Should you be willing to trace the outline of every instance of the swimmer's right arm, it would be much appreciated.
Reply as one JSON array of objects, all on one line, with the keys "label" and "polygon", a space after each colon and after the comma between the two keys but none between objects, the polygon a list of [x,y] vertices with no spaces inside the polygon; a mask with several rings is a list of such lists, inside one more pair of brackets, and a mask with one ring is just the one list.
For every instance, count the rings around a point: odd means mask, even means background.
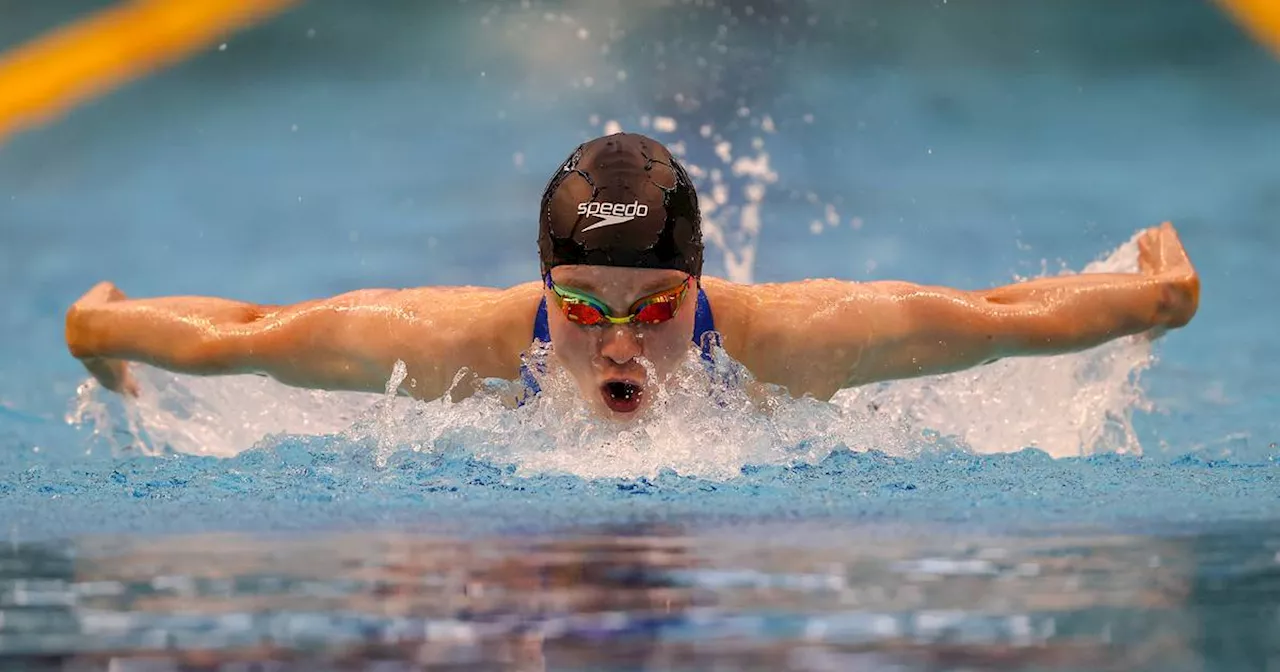
[{"label": "swimmer's right arm", "polygon": [[361,290],[326,299],[283,306],[270,306],[210,297],[174,297],[129,300],[110,283],[99,283],[72,306],[66,317],[66,338],[69,349],[107,389],[133,395],[137,390],[123,362],[140,362],[171,371],[196,375],[266,374],[288,385],[320,389],[383,392],[397,359],[405,362],[408,372],[400,392],[422,398],[436,398],[447,392],[457,373],[465,368],[482,377],[516,378],[540,294],[538,282],[503,290],[483,288],[442,288]]}]

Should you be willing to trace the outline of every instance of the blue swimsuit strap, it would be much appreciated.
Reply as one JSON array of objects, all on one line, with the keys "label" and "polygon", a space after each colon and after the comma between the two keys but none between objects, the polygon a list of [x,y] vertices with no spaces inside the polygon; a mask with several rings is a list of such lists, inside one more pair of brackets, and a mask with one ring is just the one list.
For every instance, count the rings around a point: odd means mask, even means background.
[{"label": "blue swimsuit strap", "polygon": [[700,348],[703,359],[709,362],[712,361],[712,349],[715,339],[705,338],[708,334],[716,331],[714,317],[705,292],[699,287],[696,306],[694,331],[692,341]]},{"label": "blue swimsuit strap", "polygon": [[[700,349],[702,358],[708,362],[712,362],[712,349],[715,338],[705,338],[707,334],[715,331],[715,321],[709,302],[703,290],[699,287],[696,305],[694,330],[692,340]],[[545,296],[541,301],[535,317],[533,328],[533,340],[551,343],[551,338],[548,325],[547,305]],[[531,371],[522,364],[521,377],[533,394],[539,393],[540,389]]]}]

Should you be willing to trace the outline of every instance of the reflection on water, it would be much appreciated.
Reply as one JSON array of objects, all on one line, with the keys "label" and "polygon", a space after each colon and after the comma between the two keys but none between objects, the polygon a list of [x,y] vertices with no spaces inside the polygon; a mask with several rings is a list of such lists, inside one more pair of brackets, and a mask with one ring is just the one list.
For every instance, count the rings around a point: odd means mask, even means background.
[{"label": "reflection on water", "polygon": [[760,669],[1262,669],[1280,662],[1280,532],[1244,529],[1181,537],[1076,534],[1051,538],[956,536],[934,531],[796,525],[742,529],[605,529],[572,536],[489,539],[358,533],[290,537],[200,536],[7,546],[0,553],[0,666],[4,669],[380,669]]}]

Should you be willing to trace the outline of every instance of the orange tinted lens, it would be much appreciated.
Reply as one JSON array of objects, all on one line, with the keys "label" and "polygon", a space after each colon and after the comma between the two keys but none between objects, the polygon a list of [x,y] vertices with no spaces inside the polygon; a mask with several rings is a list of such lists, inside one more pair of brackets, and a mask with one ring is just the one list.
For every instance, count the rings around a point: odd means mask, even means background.
[{"label": "orange tinted lens", "polygon": [[593,325],[598,323],[603,320],[603,316],[599,310],[587,304],[566,301],[564,304],[564,312],[569,320],[579,324],[588,325]]},{"label": "orange tinted lens", "polygon": [[639,322],[652,324],[657,323],[664,322],[673,318],[676,304],[674,300],[650,302],[637,312],[634,319]]}]

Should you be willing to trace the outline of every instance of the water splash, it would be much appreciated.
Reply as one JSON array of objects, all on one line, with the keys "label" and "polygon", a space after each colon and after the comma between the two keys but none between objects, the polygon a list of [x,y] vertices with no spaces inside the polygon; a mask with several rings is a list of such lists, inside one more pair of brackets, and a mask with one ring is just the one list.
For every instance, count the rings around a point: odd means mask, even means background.
[{"label": "water splash", "polygon": [[139,398],[126,401],[90,382],[79,387],[66,421],[91,428],[96,436],[111,449],[122,452],[157,454],[166,452],[221,457],[233,456],[273,435],[325,435],[346,429],[370,408],[371,395],[292,388],[265,377],[247,376],[212,378],[175,374],[147,366],[132,364],[140,393]]},{"label": "water splash", "polygon": [[[659,0],[620,3],[577,0],[550,4],[531,1],[492,7],[479,18],[481,43],[488,50],[499,47],[515,75],[510,81],[512,100],[524,106],[538,101],[564,109],[564,98],[587,103],[588,134],[593,136],[634,129],[662,140],[688,169],[699,191],[707,246],[719,254],[708,259],[715,272],[735,282],[752,283],[767,191],[776,188],[779,178],[765,140],[787,126],[777,70],[785,55],[805,44],[815,23],[810,9],[785,5],[746,7],[683,0],[678,12],[671,12],[671,3]],[[837,208],[811,192],[805,195],[815,214],[818,232],[840,224]],[[695,25],[712,37],[709,41],[662,39]],[[803,125],[812,124],[812,115],[804,115]]]},{"label": "water splash", "polygon": [[[897,381],[884,385],[846,391],[836,401],[847,408],[871,405],[910,424],[929,427],[980,453],[1002,452],[1034,446],[1057,458],[1105,452],[1141,453],[1141,447],[1132,422],[1134,411],[1151,409],[1138,384],[1140,373],[1153,362],[1152,342],[1143,335],[1113,341],[1088,351],[1052,357],[1005,359],[986,366],[943,376]],[[1137,234],[1109,256],[1086,266],[1085,273],[1137,272]]]},{"label": "water splash", "polygon": [[567,474],[585,478],[654,477],[669,469],[684,475],[726,479],[739,475],[743,465],[815,463],[842,446],[904,454],[915,450],[910,432],[898,419],[865,411],[847,410],[811,399],[797,400],[750,383],[749,374],[720,351],[716,366],[733,369],[740,382],[726,383],[722,376],[713,376],[694,350],[666,382],[649,386],[650,403],[638,420],[622,423],[597,416],[578,393],[574,380],[550,358],[537,378],[542,394],[516,409],[509,406],[510,391],[499,381],[492,381],[490,388],[456,403],[445,398],[421,404],[402,404],[390,396],[382,398],[363,418],[341,434],[343,440],[368,445],[380,463],[404,449],[440,455],[465,454],[492,464],[513,465],[519,474]]},{"label": "water splash", "polygon": [[[642,115],[637,121],[641,131],[655,135],[664,142],[689,173],[699,194],[704,243],[720,253],[725,277],[734,282],[749,284],[753,281],[758,239],[762,224],[761,211],[769,186],[777,182],[779,174],[771,167],[770,156],[760,135],[751,138],[749,152],[735,152],[734,143],[708,123],[701,124],[696,135],[680,132],[681,122],[672,117]],[[605,135],[624,131],[627,127],[618,119],[602,121],[594,114],[590,121]],[[772,121],[767,116],[751,121],[756,128],[772,127]]]}]

